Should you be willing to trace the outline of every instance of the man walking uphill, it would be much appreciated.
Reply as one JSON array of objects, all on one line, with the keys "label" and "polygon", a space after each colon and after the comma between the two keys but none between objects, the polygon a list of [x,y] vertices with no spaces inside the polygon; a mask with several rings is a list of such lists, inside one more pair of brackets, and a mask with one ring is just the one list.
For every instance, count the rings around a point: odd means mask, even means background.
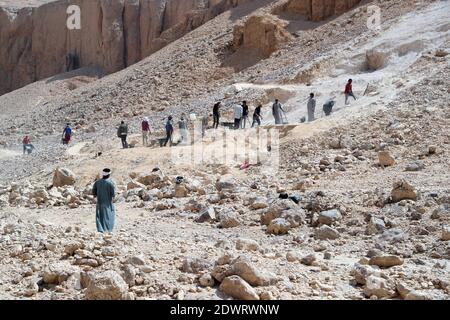
[{"label": "man walking uphill", "polygon": [[111,169],[104,169],[102,173],[102,179],[95,181],[92,192],[95,198],[97,196],[96,217],[96,223],[97,231],[103,233],[107,232],[111,233],[113,230],[115,222],[115,210],[113,202],[115,195],[115,188],[113,183],[110,179],[111,173]]},{"label": "man walking uphill", "polygon": [[345,104],[348,105],[348,99],[349,97],[353,97],[356,101],[356,98],[353,93],[352,86],[352,79],[349,79],[346,85],[345,90]]},{"label": "man walking uphill", "polygon": [[23,145],[23,152],[24,156],[27,151],[30,145],[31,141],[31,140],[27,134],[22,141]]},{"label": "man walking uphill", "polygon": [[260,103],[254,111],[253,116],[253,118],[252,129],[257,123],[259,127],[261,124],[262,117],[261,112],[262,105]]},{"label": "man walking uphill", "polygon": [[128,127],[123,120],[121,123],[118,129],[117,134],[120,139],[121,139],[123,149],[128,148],[127,138],[128,132]]}]

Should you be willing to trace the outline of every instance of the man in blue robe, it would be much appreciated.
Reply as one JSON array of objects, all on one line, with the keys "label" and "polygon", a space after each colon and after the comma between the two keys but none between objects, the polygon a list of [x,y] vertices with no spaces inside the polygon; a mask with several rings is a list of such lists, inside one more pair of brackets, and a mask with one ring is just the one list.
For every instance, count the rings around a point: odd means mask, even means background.
[{"label": "man in blue robe", "polygon": [[93,188],[93,195],[97,197],[96,216],[96,223],[97,231],[103,233],[107,232],[112,233],[114,227],[115,219],[115,210],[113,202],[115,195],[115,188],[113,183],[110,179],[111,173],[111,169],[104,169],[102,173],[103,177],[95,182]]}]

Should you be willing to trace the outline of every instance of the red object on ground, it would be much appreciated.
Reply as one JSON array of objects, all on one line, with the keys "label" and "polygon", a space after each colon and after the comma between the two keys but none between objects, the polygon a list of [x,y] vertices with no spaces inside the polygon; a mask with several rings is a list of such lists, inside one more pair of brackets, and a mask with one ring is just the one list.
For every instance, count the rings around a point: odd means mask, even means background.
[{"label": "red object on ground", "polygon": [[248,169],[250,166],[249,162],[247,161],[246,161],[241,165],[240,170]]}]

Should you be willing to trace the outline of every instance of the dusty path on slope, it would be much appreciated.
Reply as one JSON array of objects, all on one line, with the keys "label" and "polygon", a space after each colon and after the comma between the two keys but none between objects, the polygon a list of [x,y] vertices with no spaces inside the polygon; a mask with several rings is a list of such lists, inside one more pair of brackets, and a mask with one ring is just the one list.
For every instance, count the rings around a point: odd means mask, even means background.
[{"label": "dusty path on slope", "polygon": [[0,159],[3,159],[12,158],[20,155],[20,153],[13,151],[4,149],[0,149]]},{"label": "dusty path on slope", "polygon": [[[250,89],[260,90],[270,96],[285,97],[284,106],[290,123],[300,122],[301,117],[307,116],[306,107],[306,101],[311,91],[315,93],[317,102],[316,111],[316,118],[323,117],[322,105],[329,98],[333,97],[337,104],[333,109],[333,121],[344,120],[350,115],[364,115],[368,112],[376,111],[379,105],[385,107],[396,97],[400,83],[402,89],[407,90],[427,76],[426,72],[421,74],[409,68],[425,53],[439,48],[450,39],[450,25],[449,20],[450,2],[439,2],[418,13],[410,14],[403,17],[396,23],[382,32],[375,38],[368,39],[363,37],[354,40],[355,44],[348,44],[354,48],[350,51],[337,48],[325,60],[332,60],[335,66],[324,75],[316,77],[309,85],[295,84],[281,84],[271,83],[265,84],[237,83],[232,86],[238,92]],[[366,70],[364,65],[366,52],[373,49],[383,52],[386,56],[385,66],[380,69],[372,72]],[[343,89],[349,77],[353,78],[353,86],[357,101],[350,100],[351,104],[350,109],[344,105]],[[265,108],[263,124],[273,123],[273,118],[271,114],[271,104],[267,104]],[[321,129],[328,128],[333,124],[327,122],[318,125]],[[374,88],[367,95],[363,96],[369,85]]]}]

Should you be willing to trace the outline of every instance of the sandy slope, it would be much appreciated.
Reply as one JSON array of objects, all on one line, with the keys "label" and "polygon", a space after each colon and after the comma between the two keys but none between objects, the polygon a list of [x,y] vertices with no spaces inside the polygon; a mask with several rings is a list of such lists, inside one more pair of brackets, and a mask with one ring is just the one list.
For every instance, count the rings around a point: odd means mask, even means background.
[{"label": "sandy slope", "polygon": [[[351,100],[352,108],[350,112],[339,112],[335,116],[341,120],[347,117],[349,113],[354,115],[378,110],[377,105],[386,105],[393,101],[398,93],[396,85],[402,81],[402,90],[406,90],[427,77],[427,73],[420,70],[411,70],[411,66],[425,53],[440,48],[450,40],[450,26],[448,21],[450,8],[450,2],[439,2],[424,10],[406,15],[374,37],[367,38],[366,34],[362,35],[340,47],[334,48],[323,60],[332,60],[335,67],[316,77],[309,85],[295,84],[280,85],[275,83],[260,84],[246,83],[238,83],[233,85],[237,91],[252,89],[264,91],[273,90],[284,93],[288,98],[284,104],[290,122],[298,122],[303,116],[307,116],[305,99],[307,99],[310,92],[314,92],[317,100],[316,117],[323,117],[322,104],[332,96],[337,103],[333,110],[339,111],[345,108],[344,101],[343,89],[349,77],[353,78],[353,85],[355,94],[358,98],[357,103]],[[371,72],[365,70],[365,53],[370,50],[377,50],[386,54],[386,60],[385,65],[382,69]],[[267,104],[265,114],[265,124],[274,122],[270,109],[270,104]],[[369,84],[376,89],[369,90],[368,95],[363,96]]]}]

